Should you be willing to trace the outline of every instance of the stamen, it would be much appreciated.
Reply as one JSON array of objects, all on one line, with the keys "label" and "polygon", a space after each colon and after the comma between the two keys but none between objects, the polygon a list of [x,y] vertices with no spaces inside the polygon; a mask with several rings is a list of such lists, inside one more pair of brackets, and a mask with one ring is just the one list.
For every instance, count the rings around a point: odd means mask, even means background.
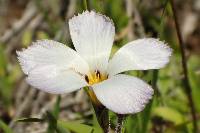
[{"label": "stamen", "polygon": [[87,75],[85,75],[85,79],[87,83],[89,83],[89,79]]},{"label": "stamen", "polygon": [[96,76],[99,80],[101,78],[101,74],[100,74],[99,70],[95,70],[97,71],[95,72],[96,74]]}]

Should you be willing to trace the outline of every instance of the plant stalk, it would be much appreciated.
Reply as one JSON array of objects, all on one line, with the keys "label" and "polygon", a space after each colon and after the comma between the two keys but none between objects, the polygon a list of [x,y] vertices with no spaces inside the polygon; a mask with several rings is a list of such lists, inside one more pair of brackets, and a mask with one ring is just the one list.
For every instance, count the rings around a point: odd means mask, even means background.
[{"label": "plant stalk", "polygon": [[99,124],[103,130],[104,133],[108,133],[109,131],[109,120],[108,109],[103,106],[104,105],[98,106],[94,105],[94,103],[92,103],[94,108],[97,119],[97,120]]},{"label": "plant stalk", "polygon": [[109,131],[109,120],[108,109],[99,102],[98,101],[97,103],[98,99],[97,100],[95,94],[93,95],[91,95],[91,93],[95,93],[88,87],[84,87],[84,89],[90,99],[91,102],[95,112],[95,114],[97,118],[97,120],[99,124],[103,130],[104,133],[108,133]]},{"label": "plant stalk", "polygon": [[187,95],[190,107],[193,121],[193,128],[194,128],[193,132],[196,133],[198,132],[197,121],[195,107],[192,96],[192,91],[191,86],[189,82],[188,74],[188,70],[186,60],[185,50],[185,46],[182,38],[180,29],[178,20],[177,16],[177,12],[175,7],[174,0],[170,0],[170,3],[172,8],[174,19],[176,30],[179,42],[181,53],[182,60],[183,74],[184,72],[183,83],[185,84],[185,88],[186,94]]},{"label": "plant stalk", "polygon": [[123,121],[125,117],[125,115],[119,114],[117,114],[118,120],[117,119],[117,124],[115,128],[115,133],[122,133],[123,123]]},{"label": "plant stalk", "polygon": [[89,9],[88,0],[84,0],[83,3],[84,1],[84,6],[85,10],[91,10]]}]

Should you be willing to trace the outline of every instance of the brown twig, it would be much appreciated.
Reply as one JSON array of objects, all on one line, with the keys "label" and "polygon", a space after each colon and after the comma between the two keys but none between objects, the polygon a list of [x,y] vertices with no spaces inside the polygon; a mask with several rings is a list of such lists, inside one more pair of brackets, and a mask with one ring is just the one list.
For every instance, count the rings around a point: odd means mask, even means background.
[{"label": "brown twig", "polygon": [[132,17],[134,13],[133,8],[134,4],[133,6],[132,0],[125,0],[126,6],[126,13],[129,18],[128,26],[129,32],[127,36],[128,38],[128,40],[132,40],[136,39],[134,32],[133,32],[135,28],[134,26],[134,22],[133,19],[135,18]]},{"label": "brown twig", "polygon": [[37,29],[37,27],[39,27],[43,20],[44,16],[41,14],[36,15],[33,19],[32,17],[32,20],[23,28],[25,29],[20,29],[20,30],[17,35],[14,35],[14,30],[15,29],[11,29],[11,31],[13,30],[13,35],[9,37],[12,37],[8,40],[5,51],[5,54],[9,56],[8,57],[10,56],[12,51],[16,49],[16,47],[21,43],[17,43],[15,42],[19,42],[24,31],[27,30],[31,32],[35,32],[33,31]]},{"label": "brown twig", "polygon": [[127,39],[131,41],[138,38],[139,37],[145,37],[145,35],[144,26],[143,26],[141,18],[139,13],[135,6],[131,0],[127,0],[125,1],[126,3],[126,13],[129,18],[129,22],[127,26],[122,29],[119,33],[116,33],[114,40],[117,41],[121,40],[121,39],[125,38],[126,35],[129,38]]},{"label": "brown twig", "polygon": [[133,33],[129,33],[128,36],[129,40],[137,39],[139,37],[145,37],[145,32],[141,16],[137,8],[138,4],[137,6],[136,2],[134,2],[131,0],[127,0],[125,1],[126,3],[126,12],[128,17],[130,18],[129,23],[130,29],[132,32]]},{"label": "brown twig", "polygon": [[0,39],[0,42],[3,44],[7,44],[12,38],[13,37],[17,35],[26,27],[35,16],[37,14],[37,10],[33,3],[30,2],[25,12],[20,20],[13,24],[13,25],[12,29],[10,29],[7,31],[5,33]]},{"label": "brown twig", "polygon": [[193,120],[193,125],[194,129],[193,132],[196,133],[198,132],[197,121],[196,117],[196,113],[194,103],[192,97],[192,91],[190,83],[189,84],[188,72],[186,60],[185,49],[184,51],[185,47],[184,42],[183,43],[183,38],[182,38],[180,29],[177,16],[177,13],[174,2],[173,0],[170,0],[170,2],[172,9],[173,12],[175,25],[177,34],[180,47],[182,60],[182,65],[184,74],[183,81],[184,85],[185,83],[185,89],[189,102],[190,107]]}]

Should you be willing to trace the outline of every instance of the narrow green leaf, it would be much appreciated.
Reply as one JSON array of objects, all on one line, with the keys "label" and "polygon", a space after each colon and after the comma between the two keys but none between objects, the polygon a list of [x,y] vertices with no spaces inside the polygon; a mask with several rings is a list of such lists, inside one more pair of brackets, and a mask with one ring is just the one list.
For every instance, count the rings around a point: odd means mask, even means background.
[{"label": "narrow green leaf", "polygon": [[92,110],[93,114],[93,126],[97,128],[101,128],[98,122],[97,117],[93,106]]},{"label": "narrow green leaf", "polygon": [[63,126],[57,125],[56,133],[71,133],[68,129],[61,127]]},{"label": "narrow green leaf", "polygon": [[102,130],[98,128],[83,124],[76,122],[71,122],[61,121],[59,120],[57,124],[58,124],[58,126],[65,128],[73,132],[80,133],[89,133],[93,132],[94,133],[102,133]]},{"label": "narrow green leaf", "polygon": [[21,119],[17,119],[16,122],[44,122],[44,119],[36,118],[19,118]]},{"label": "narrow green leaf", "polygon": [[152,107],[153,101],[151,101],[146,107],[144,111],[143,111],[141,116],[142,118],[142,125],[143,125],[141,129],[142,130],[141,133],[147,133],[148,125],[149,125],[150,117],[152,111]]},{"label": "narrow green leaf", "polygon": [[135,114],[133,115],[129,115],[126,120],[125,127],[125,132],[130,133],[141,133],[141,127],[142,129],[141,124],[139,117],[139,114]]},{"label": "narrow green leaf", "polygon": [[47,129],[47,133],[54,133],[56,131],[57,127],[57,120],[52,113],[47,111],[46,114],[46,119],[48,120],[48,124],[49,124]]},{"label": "narrow green leaf", "polygon": [[181,124],[185,122],[184,118],[178,111],[173,109],[174,108],[164,107],[158,107],[153,110],[153,115],[156,116],[160,117],[168,121],[172,122],[176,125],[177,125]]},{"label": "narrow green leaf", "polygon": [[1,120],[0,121],[0,130],[1,128],[3,132],[6,133],[13,133],[10,127]]},{"label": "narrow green leaf", "polygon": [[61,95],[57,96],[57,99],[52,112],[47,111],[46,114],[46,118],[48,122],[48,126],[47,131],[49,133],[54,133],[56,131],[58,133],[63,133],[63,132],[60,127],[59,129],[57,126],[57,121],[59,114],[60,110],[60,106],[61,96],[59,96]]}]

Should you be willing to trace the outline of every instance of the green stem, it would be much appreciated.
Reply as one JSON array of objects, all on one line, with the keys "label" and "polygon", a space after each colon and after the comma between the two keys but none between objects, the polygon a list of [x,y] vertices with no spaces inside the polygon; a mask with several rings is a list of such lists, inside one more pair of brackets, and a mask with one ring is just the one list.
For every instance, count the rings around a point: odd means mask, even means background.
[{"label": "green stem", "polygon": [[95,106],[93,103],[93,105],[97,119],[98,122],[102,129],[103,129],[104,133],[108,133],[109,131],[108,132],[109,128],[109,120],[108,109],[103,106]]},{"label": "green stem", "polygon": [[83,3],[84,1],[84,6],[85,10],[89,10],[88,0],[84,0]]},{"label": "green stem", "polygon": [[152,81],[152,83],[151,84],[153,89],[155,90],[155,94],[157,97],[160,96],[160,93],[156,84],[158,79],[158,72],[160,71],[156,70],[153,70]]},{"label": "green stem", "polygon": [[102,129],[103,129],[104,133],[108,133],[109,127],[109,120],[108,109],[104,106],[101,104],[95,102],[94,97],[91,97],[90,92],[91,91],[93,91],[89,89],[91,88],[85,87],[84,88],[84,89],[86,92],[88,96],[89,97],[95,112],[95,114],[97,118],[97,120]]}]

